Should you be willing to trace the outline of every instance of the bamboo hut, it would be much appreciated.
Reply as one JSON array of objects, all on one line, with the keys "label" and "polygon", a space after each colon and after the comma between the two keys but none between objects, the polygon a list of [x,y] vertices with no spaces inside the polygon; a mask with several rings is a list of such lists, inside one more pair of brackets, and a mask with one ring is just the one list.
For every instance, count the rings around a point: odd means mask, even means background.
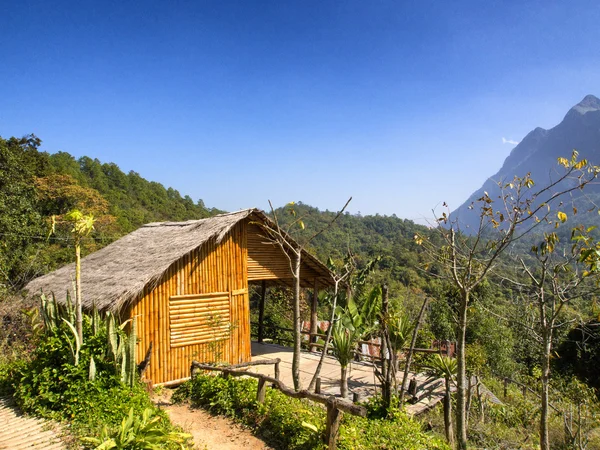
[{"label": "bamboo hut", "polygon": [[[264,288],[268,282],[291,284],[292,278],[289,261],[282,249],[267,238],[266,226],[274,223],[261,211],[254,208],[204,219],[180,222],[150,223],[82,259],[82,302],[84,309],[91,310],[95,305],[101,313],[111,311],[119,314],[122,320],[136,317],[138,331],[137,360],[142,362],[150,346],[153,350],[145,377],[157,385],[176,384],[188,378],[191,361],[241,363],[251,360],[249,283],[262,283],[261,313],[264,306]],[[31,281],[26,287],[30,294],[54,292],[59,300],[72,286],[75,266],[71,264]],[[311,254],[302,255],[301,285],[313,289],[315,294],[311,307],[316,321],[316,292],[332,284],[331,272]]]}]

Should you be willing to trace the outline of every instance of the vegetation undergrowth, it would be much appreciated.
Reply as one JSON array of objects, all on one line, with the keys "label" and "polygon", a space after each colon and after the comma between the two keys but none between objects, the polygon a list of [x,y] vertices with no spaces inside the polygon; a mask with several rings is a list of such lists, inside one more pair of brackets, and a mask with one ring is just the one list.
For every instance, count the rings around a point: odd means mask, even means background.
[{"label": "vegetation undergrowth", "polygon": [[[257,381],[253,379],[238,379],[207,375],[199,375],[179,387],[171,399],[176,402],[190,400],[192,404],[206,408],[214,413],[226,415],[252,428],[270,445],[279,449],[296,449],[301,450],[326,448],[320,439],[325,429],[326,411],[322,406],[305,400],[293,399],[274,389],[268,388],[263,405],[256,401]],[[344,413],[339,434],[338,449],[448,449],[447,445],[440,439],[423,431],[420,424],[398,409],[392,409],[387,417],[382,418],[380,404],[375,400],[366,403],[369,413],[367,419]]]},{"label": "vegetation undergrowth", "polygon": [[[26,412],[42,417],[69,423],[71,431],[77,439],[88,438],[85,445],[94,447],[103,442],[110,442],[101,448],[137,449],[142,448],[181,448],[186,436],[176,432],[165,413],[153,405],[145,388],[137,379],[130,386],[122,382],[119,368],[107,351],[108,332],[103,322],[94,331],[91,318],[84,316],[84,338],[75,360],[73,336],[65,320],[53,330],[38,334],[36,346],[29,360],[17,360],[0,365],[0,389],[13,395],[18,405]],[[142,423],[151,426],[146,430]]]},{"label": "vegetation undergrowth", "polygon": [[[539,395],[529,391],[524,396],[522,387],[512,384],[508,384],[505,397],[503,380],[490,376],[484,376],[483,381],[485,387],[495,394],[502,404],[496,404],[484,395],[481,406],[474,392],[469,418],[469,443],[473,448],[514,449],[540,449],[539,426]],[[600,404],[596,399],[595,393],[574,378],[553,379],[552,403],[552,413],[549,418],[549,436],[552,449],[565,450],[578,448],[590,450],[600,449]],[[435,430],[443,430],[444,422],[442,404],[427,413],[423,418],[429,422]],[[535,386],[534,380],[524,380],[530,386]]]}]

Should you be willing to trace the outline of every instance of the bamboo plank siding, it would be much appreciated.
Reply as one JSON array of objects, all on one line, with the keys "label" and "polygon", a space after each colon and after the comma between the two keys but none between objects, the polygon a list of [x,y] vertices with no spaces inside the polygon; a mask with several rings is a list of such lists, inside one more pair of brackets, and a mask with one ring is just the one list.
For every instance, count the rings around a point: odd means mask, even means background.
[{"label": "bamboo plank siding", "polygon": [[[278,245],[268,241],[260,227],[254,224],[249,224],[247,241],[248,249],[248,281],[265,280],[291,279],[292,275],[289,260]],[[313,280],[320,275],[313,269],[306,264],[302,264],[300,276],[302,280]],[[312,287],[310,283],[307,285]]]},{"label": "bamboo plank siding", "polygon": [[[143,359],[150,343],[153,342],[153,354],[145,376],[155,384],[161,384],[188,378],[190,363],[194,359],[206,362],[224,362],[233,364],[251,360],[247,263],[247,222],[239,222],[217,245],[212,239],[173,264],[154,288],[145,288],[142,297],[131,308],[130,316],[138,316],[139,338],[137,349],[137,361]],[[211,317],[219,316],[220,323],[215,327],[208,326]]]},{"label": "bamboo plank siding", "polygon": [[[217,293],[177,296],[171,296],[169,300],[170,340],[170,348],[188,345],[201,344],[229,338],[231,326],[230,314],[231,302],[230,293],[226,292]],[[189,283],[187,288],[191,289]]]},{"label": "bamboo plank siding", "polygon": [[[236,223],[219,242],[212,237],[171,264],[156,283],[145,287],[138,300],[133,302],[128,310],[128,317],[137,317],[138,329],[137,361],[143,360],[151,342],[153,346],[150,364],[144,376],[155,384],[173,383],[187,378],[192,360],[208,363],[215,362],[237,364],[251,361],[250,312],[248,282],[256,280],[282,280],[288,284],[292,277],[288,258],[278,246],[267,242],[260,227],[247,218]],[[327,279],[328,272],[308,257],[302,260],[301,277],[304,286],[313,287],[317,279]]]}]

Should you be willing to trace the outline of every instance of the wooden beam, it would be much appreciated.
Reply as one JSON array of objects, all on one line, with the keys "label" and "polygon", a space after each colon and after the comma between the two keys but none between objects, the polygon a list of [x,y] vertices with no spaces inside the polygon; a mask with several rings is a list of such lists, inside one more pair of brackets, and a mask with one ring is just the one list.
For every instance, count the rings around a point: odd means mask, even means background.
[{"label": "wooden beam", "polygon": [[261,295],[259,303],[259,314],[258,337],[258,342],[261,343],[263,342],[264,334],[264,314],[266,295],[266,281],[262,279],[262,286]]}]

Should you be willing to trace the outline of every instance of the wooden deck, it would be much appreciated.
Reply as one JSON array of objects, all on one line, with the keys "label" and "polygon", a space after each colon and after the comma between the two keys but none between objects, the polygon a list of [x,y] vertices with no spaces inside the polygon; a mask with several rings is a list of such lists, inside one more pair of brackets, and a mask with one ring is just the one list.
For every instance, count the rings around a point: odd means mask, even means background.
[{"label": "wooden deck", "polygon": [[66,447],[60,439],[59,434],[56,430],[58,425],[47,421],[23,415],[15,406],[11,398],[0,398],[0,449],[13,450],[29,449],[54,450],[65,449]]},{"label": "wooden deck", "polygon": [[[427,375],[418,373],[410,373],[410,378],[414,377],[417,381],[418,391],[418,396],[422,398],[418,403],[407,405],[406,409],[409,414],[416,415],[421,414],[432,407],[443,399],[445,388],[443,379],[431,379]],[[372,364],[367,362],[353,362],[350,367],[348,383],[350,392],[359,394],[362,400],[379,392],[378,381],[375,377]],[[272,344],[252,342],[252,360],[276,358],[281,358],[280,369],[281,373],[280,378],[287,386],[293,386],[291,371],[293,350],[288,347]],[[321,392],[337,396],[340,395],[339,383],[341,369],[336,359],[330,356],[326,356],[321,372]],[[308,386],[316,369],[321,353],[303,352],[301,356],[300,375],[303,388]],[[270,366],[253,366],[248,370],[272,376],[274,368]]]}]

